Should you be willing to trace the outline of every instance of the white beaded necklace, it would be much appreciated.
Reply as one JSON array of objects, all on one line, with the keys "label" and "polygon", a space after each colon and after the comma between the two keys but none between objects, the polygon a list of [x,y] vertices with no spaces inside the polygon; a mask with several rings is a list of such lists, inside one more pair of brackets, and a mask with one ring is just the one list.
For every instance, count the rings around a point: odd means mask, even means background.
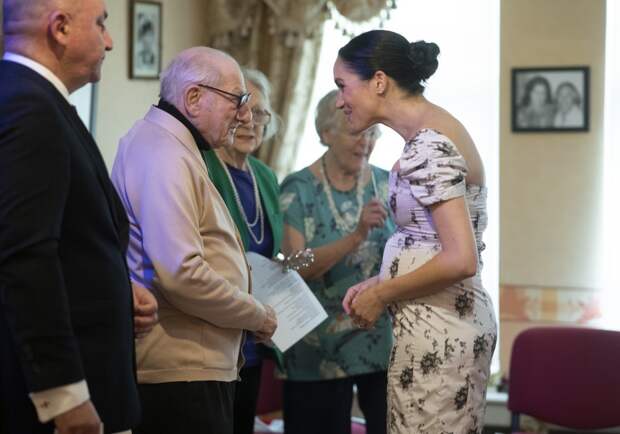
[{"label": "white beaded necklace", "polygon": [[[250,223],[245,211],[235,184],[226,164],[215,151],[214,152],[219,162],[223,168],[231,185],[236,204],[239,209],[245,224],[246,224],[249,234],[257,245],[259,245],[263,243],[265,233],[264,226],[264,215],[259,192],[255,176],[251,166],[248,161],[247,166],[252,180],[256,210],[255,211],[255,217],[254,222]],[[253,229],[260,221],[259,235],[258,237],[254,234]]]},{"label": "white beaded necklace", "polygon": [[[356,228],[360,218],[363,206],[363,201],[364,187],[361,181],[362,170],[356,179],[355,190],[356,188],[356,193],[357,211],[352,224],[347,223],[338,210],[332,195],[332,187],[327,174],[325,159],[326,154],[322,154],[320,167],[319,167],[322,179],[321,180],[324,186],[324,190],[327,198],[328,206],[336,224],[336,226],[342,233],[347,234],[353,232]],[[371,169],[371,174],[372,184],[376,194],[376,183],[374,178],[374,174]]]}]

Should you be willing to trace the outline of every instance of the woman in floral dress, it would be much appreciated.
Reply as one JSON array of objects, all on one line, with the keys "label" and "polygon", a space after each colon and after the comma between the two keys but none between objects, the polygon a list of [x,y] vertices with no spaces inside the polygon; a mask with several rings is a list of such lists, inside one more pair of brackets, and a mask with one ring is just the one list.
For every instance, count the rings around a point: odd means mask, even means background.
[{"label": "woman in floral dress", "polygon": [[383,123],[398,132],[406,141],[402,155],[390,174],[389,202],[398,231],[387,241],[380,274],[349,289],[342,305],[360,327],[371,328],[387,306],[392,317],[394,340],[388,373],[388,426],[390,433],[443,434],[481,434],[484,421],[485,393],[497,332],[492,302],[480,282],[482,235],[487,223],[484,169],[473,141],[461,123],[443,109],[423,97],[424,83],[437,69],[439,49],[436,44],[419,41],[411,44],[399,34],[386,31],[371,31],[356,37],[340,50],[334,69],[335,81],[340,90],[337,104],[345,113],[353,131],[361,131],[377,123]]},{"label": "woman in floral dress", "polygon": [[315,254],[315,263],[300,272],[328,314],[328,318],[302,340],[285,352],[284,415],[285,434],[350,434],[353,385],[357,385],[359,406],[366,417],[367,434],[386,434],[386,391],[388,358],[392,343],[391,325],[387,314],[380,316],[373,330],[358,329],[342,310],[341,303],[348,287],[378,273],[385,243],[394,230],[394,225],[387,215],[387,189],[388,173],[367,163],[377,132],[377,127],[353,135],[348,131],[346,120],[335,104],[337,91],[332,91],[319,102],[316,117],[317,133],[328,151],[313,164],[287,177],[282,184],[280,200],[285,223],[282,247],[285,254],[309,247]]}]

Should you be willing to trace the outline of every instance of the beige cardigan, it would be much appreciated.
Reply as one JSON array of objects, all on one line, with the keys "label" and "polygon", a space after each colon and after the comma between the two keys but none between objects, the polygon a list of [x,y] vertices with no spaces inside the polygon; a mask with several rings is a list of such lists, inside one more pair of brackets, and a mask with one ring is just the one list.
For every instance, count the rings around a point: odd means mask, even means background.
[{"label": "beige cardigan", "polygon": [[238,370],[243,361],[240,352],[243,328],[254,332],[261,327],[266,317],[265,307],[250,295],[249,270],[236,228],[219,193],[210,180],[205,165],[190,131],[174,117],[153,106],[143,120],[139,120],[121,140],[112,172],[112,179],[124,204],[130,223],[130,240],[127,258],[132,280],[150,289],[159,301],[159,324],[144,338],[137,341],[138,382],[143,383],[213,380],[218,381],[233,381],[238,379]]}]

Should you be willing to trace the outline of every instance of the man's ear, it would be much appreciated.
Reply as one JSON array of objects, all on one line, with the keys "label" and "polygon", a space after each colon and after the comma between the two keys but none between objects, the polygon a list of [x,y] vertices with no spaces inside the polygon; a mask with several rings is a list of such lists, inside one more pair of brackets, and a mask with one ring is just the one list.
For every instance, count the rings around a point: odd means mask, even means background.
[{"label": "man's ear", "polygon": [[203,96],[203,94],[198,86],[194,85],[190,85],[184,92],[184,104],[186,112],[190,117],[195,117],[199,116],[200,112],[200,100]]},{"label": "man's ear", "polygon": [[49,36],[59,44],[63,46],[67,45],[72,28],[71,17],[69,13],[61,10],[56,10],[50,14],[48,20],[48,26]]},{"label": "man's ear", "polygon": [[378,95],[384,95],[387,89],[388,85],[388,78],[386,74],[381,70],[377,70],[374,75],[372,79],[372,83],[373,89]]}]

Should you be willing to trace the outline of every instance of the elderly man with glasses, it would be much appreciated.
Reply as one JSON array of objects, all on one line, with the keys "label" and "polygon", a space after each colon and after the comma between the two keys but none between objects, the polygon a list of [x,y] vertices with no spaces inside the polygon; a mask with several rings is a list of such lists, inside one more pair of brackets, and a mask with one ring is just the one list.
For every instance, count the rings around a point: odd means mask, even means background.
[{"label": "elderly man with glasses", "polygon": [[250,294],[249,268],[245,260],[243,243],[224,202],[210,178],[200,152],[210,149],[231,146],[238,125],[251,122],[252,114],[247,104],[250,99],[240,68],[235,60],[223,52],[205,47],[194,47],[180,53],[161,74],[161,99],[121,140],[112,173],[112,178],[128,214],[130,223],[130,245],[127,257],[132,279],[153,291],[160,305],[160,323],[137,344],[138,381],[144,419],[135,433],[207,433],[232,434],[234,388],[243,359],[240,351],[244,329],[253,331],[258,339],[269,340],[276,329],[275,313],[271,307],[263,305]]}]

